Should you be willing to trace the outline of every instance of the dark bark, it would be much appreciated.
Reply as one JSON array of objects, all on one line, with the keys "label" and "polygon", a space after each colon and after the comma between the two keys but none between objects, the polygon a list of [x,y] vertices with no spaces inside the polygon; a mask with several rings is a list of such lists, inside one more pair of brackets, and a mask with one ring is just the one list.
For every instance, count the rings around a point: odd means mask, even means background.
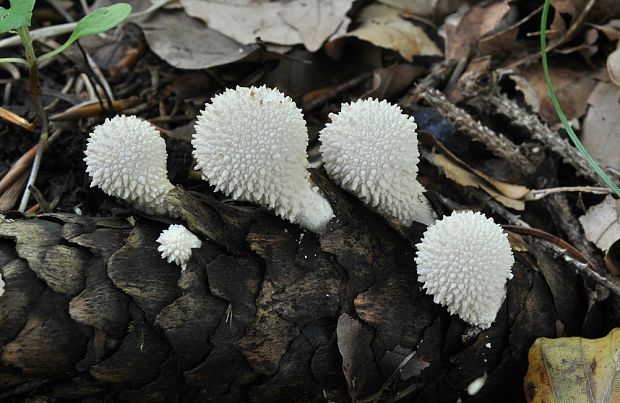
[{"label": "dark bark", "polygon": [[[522,380],[527,364],[527,351],[536,337],[581,334],[587,307],[582,282],[558,260],[535,251],[518,253],[506,299],[492,328],[464,339],[467,326],[425,295],[415,277],[414,246],[425,228],[394,228],[315,172],[315,179],[334,205],[336,216],[325,235],[318,237],[256,208],[224,204],[207,195],[174,190],[168,199],[178,207],[191,230],[204,240],[184,272],[160,258],[155,240],[168,223],[160,218],[136,216],[134,226],[126,218],[93,218],[59,213],[0,222],[0,270],[6,284],[6,294],[0,298],[0,397],[8,399],[76,399],[88,397],[110,401],[266,402],[363,400],[372,397],[382,401],[455,402],[459,397],[475,401],[522,401]],[[467,396],[467,385],[487,372],[486,386],[476,396]],[[588,318],[590,332],[604,332],[613,324],[597,325],[597,318]]]}]

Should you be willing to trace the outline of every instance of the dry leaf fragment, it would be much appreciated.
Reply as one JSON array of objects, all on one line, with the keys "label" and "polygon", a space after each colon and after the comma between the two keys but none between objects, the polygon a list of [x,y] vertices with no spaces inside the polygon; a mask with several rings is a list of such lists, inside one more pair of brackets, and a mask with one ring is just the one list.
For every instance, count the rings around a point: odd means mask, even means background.
[{"label": "dry leaf fragment", "polygon": [[611,168],[620,171],[620,88],[610,83],[600,82],[591,94],[588,100],[589,107],[584,121],[581,140],[586,148],[599,163],[604,168]]},{"label": "dry leaf fragment", "polygon": [[[207,28],[204,23],[192,18],[181,10],[171,9],[173,10],[163,9],[137,18],[133,18],[131,22],[139,26],[142,30],[151,50],[170,65],[179,69],[198,70],[213,67],[234,62],[244,58],[259,48],[254,44],[244,46],[212,29]],[[148,0],[124,0],[132,5],[134,11],[137,15],[146,10],[153,4]],[[92,8],[105,6],[115,3],[115,0],[98,0]]]},{"label": "dry leaf fragment", "polygon": [[[596,74],[591,72],[585,73],[584,72],[561,66],[550,66],[550,72],[555,90],[558,98],[566,117],[570,120],[581,117],[586,113],[587,107],[587,100],[597,84]],[[533,99],[530,97],[529,101],[534,103],[532,109],[538,112],[541,117],[547,122],[551,124],[559,123],[559,120],[550,99],[544,78],[541,65],[534,65],[520,69],[520,73],[535,91],[538,99]]]},{"label": "dry leaf fragment", "polygon": [[455,30],[450,32],[446,40],[446,55],[448,60],[457,60],[468,55],[472,46],[478,41],[486,35],[500,30],[515,22],[515,13],[510,0],[503,0],[489,4],[485,2],[474,6],[467,11],[460,20]]},{"label": "dry leaf fragment", "polygon": [[617,374],[620,370],[620,328],[615,328],[607,336],[599,339],[588,339],[577,337],[550,339],[546,338],[538,338],[531,347],[528,355],[529,361],[528,371],[524,380],[524,391],[528,402],[562,403],[567,402],[620,402],[620,378]]},{"label": "dry leaf fragment", "polygon": [[259,36],[263,41],[283,45],[294,45],[300,43],[304,43],[307,49],[314,52],[318,50],[326,40],[342,26],[347,26],[349,21],[346,15],[352,4],[353,0],[307,0],[302,2],[296,1],[287,2],[283,1],[236,0],[232,2],[223,0],[180,0],[188,15],[204,20],[208,27],[243,44],[253,44]]},{"label": "dry leaf fragment", "polygon": [[620,223],[618,219],[617,204],[615,199],[611,196],[607,196],[601,203],[591,207],[587,210],[586,214],[580,217],[579,220],[584,230],[586,238],[597,245],[602,251],[607,252],[614,242],[620,239]]},{"label": "dry leaf fragment", "polygon": [[301,36],[304,44],[307,49],[312,52],[319,50],[325,41],[336,32],[347,27],[350,21],[345,15],[351,7],[353,0],[307,0],[305,1],[294,1],[287,4],[286,8],[282,11],[281,15],[285,22],[291,26],[295,27]]},{"label": "dry leaf fragment", "polygon": [[431,17],[442,16],[455,11],[464,3],[460,0],[377,0],[381,3],[424,17]]},{"label": "dry leaf fragment", "polygon": [[446,176],[461,185],[481,188],[488,194],[507,207],[517,210],[524,210],[525,206],[524,200],[530,191],[527,187],[508,183],[495,179],[471,167],[452,153],[440,142],[429,134],[422,132],[419,135],[420,141],[425,144],[436,148],[441,151],[441,154],[431,153],[431,162],[437,166],[443,168]]},{"label": "dry leaf fragment", "polygon": [[607,59],[607,70],[610,77],[612,81],[616,86],[620,86],[620,47],[610,54]]},{"label": "dry leaf fragment", "polygon": [[428,36],[422,28],[403,18],[401,18],[399,10],[391,7],[380,4],[371,4],[362,10],[358,17],[359,27],[340,37],[354,37],[371,43],[379,47],[396,51],[400,53],[402,57],[408,61],[412,61],[414,56],[441,56],[442,54],[440,50],[437,46]]},{"label": "dry leaf fragment", "polygon": [[338,348],[343,360],[342,369],[348,384],[349,392],[354,401],[366,394],[376,389],[379,375],[370,345],[373,336],[371,331],[363,327],[362,322],[346,314],[342,314],[339,318],[336,331]]}]

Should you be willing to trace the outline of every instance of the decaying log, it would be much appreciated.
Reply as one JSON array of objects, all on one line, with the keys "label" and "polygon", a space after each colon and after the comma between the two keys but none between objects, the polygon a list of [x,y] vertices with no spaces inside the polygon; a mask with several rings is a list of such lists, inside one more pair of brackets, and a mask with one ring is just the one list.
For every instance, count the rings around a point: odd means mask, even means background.
[{"label": "decaying log", "polygon": [[[453,402],[460,398],[475,401],[521,401],[528,349],[537,336],[583,335],[582,325],[587,318],[590,335],[604,334],[613,323],[596,326],[596,319],[588,319],[584,285],[572,270],[538,250],[515,252],[514,278],[508,283],[507,297],[492,328],[476,333],[425,294],[416,279],[414,247],[424,228],[418,227],[398,231],[318,173],[313,177],[329,198],[336,215],[324,236],[308,233],[257,208],[222,203],[209,194],[198,194],[176,189],[168,197],[179,209],[188,227],[204,241],[184,271],[160,258],[155,240],[170,220],[146,216],[99,218],[62,214],[44,214],[35,219],[7,218],[0,222],[0,269],[7,290],[0,300],[0,399],[49,401],[93,397],[108,401],[269,402],[312,401],[384,401]],[[466,386],[486,373],[486,384],[476,396],[468,396]]]}]

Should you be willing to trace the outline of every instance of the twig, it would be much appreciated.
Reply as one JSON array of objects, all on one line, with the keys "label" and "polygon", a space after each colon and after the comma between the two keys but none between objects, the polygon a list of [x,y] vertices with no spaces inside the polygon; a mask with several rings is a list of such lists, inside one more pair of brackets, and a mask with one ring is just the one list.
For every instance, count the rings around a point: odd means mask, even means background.
[{"label": "twig", "polygon": [[494,131],[478,122],[464,110],[451,103],[442,93],[434,89],[424,89],[421,93],[421,98],[430,105],[434,107],[449,121],[463,131],[473,139],[483,144],[494,154],[510,163],[527,175],[531,175],[535,170],[535,166],[524,156],[518,152],[517,146],[501,134]]},{"label": "twig", "polygon": [[553,251],[559,255],[563,256],[565,261],[569,263],[578,271],[583,275],[613,292],[620,297],[620,287],[612,281],[596,271],[593,266],[583,254],[570,244],[563,240],[553,235],[541,230],[533,228],[527,228],[510,225],[504,225],[503,228],[509,231],[532,236],[546,242],[537,242],[537,244]]},{"label": "twig", "polygon": [[[304,112],[310,111],[326,103],[331,99],[336,97],[343,92],[354,87],[371,78],[373,73],[369,72],[366,72],[343,83],[333,87],[316,91],[321,91],[320,95],[319,95],[314,98],[304,102],[302,108]],[[304,98],[309,97],[309,94],[305,94]]]},{"label": "twig", "polygon": [[[553,131],[536,116],[522,108],[515,102],[500,93],[494,80],[485,80],[486,86],[478,85],[478,76],[472,76],[460,83],[459,88],[465,97],[469,97],[467,104],[472,106],[478,110],[487,113],[503,115],[510,121],[512,125],[530,134],[533,139],[538,141],[562,158],[564,162],[574,167],[578,175],[589,179],[595,183],[604,184],[600,177],[594,171],[579,151],[557,132]],[[607,173],[615,179],[620,181],[620,177],[607,169]]]},{"label": "twig", "polygon": [[23,128],[29,131],[34,131],[34,125],[26,120],[26,119],[0,106],[0,118],[8,122]]},{"label": "twig", "polygon": [[606,277],[599,274],[587,257],[569,243],[556,236],[539,229],[532,228],[529,224],[507,210],[497,202],[483,192],[478,190],[472,190],[473,194],[493,211],[511,223],[502,227],[512,232],[533,236],[535,241],[538,239],[545,241],[536,243],[546,248],[551,248],[557,253],[565,257],[565,260],[583,275],[620,296],[620,287]]},{"label": "twig", "polygon": [[41,90],[39,76],[38,64],[33,46],[33,42],[27,27],[19,27],[17,31],[24,47],[26,58],[28,62],[31,97],[34,105],[37,118],[41,125],[41,132],[36,153],[29,178],[19,206],[18,211],[23,212],[25,211],[30,195],[29,187],[35,183],[40,166],[43,153],[47,146],[48,136],[48,119],[40,98]]},{"label": "twig", "polygon": [[525,198],[526,201],[530,201],[539,200],[544,198],[552,194],[558,193],[573,192],[579,192],[597,194],[608,194],[613,193],[612,190],[607,187],[576,186],[568,186],[564,187],[557,187],[542,189],[535,189],[529,191]]},{"label": "twig", "polygon": [[418,103],[422,92],[427,89],[433,88],[437,88],[441,83],[446,81],[450,77],[454,70],[456,65],[456,61],[452,61],[448,62],[443,62],[433,65],[429,74],[425,77],[404,96],[399,102],[402,107],[406,109]]},{"label": "twig", "polygon": [[[0,180],[0,196],[6,192],[17,180],[23,176],[23,175],[31,165],[32,161],[38,150],[38,144],[32,147],[26,152],[12,165],[10,169]],[[48,139],[48,145],[57,139],[62,132],[63,131],[57,128]]]},{"label": "twig", "polygon": [[[565,33],[562,38],[546,47],[547,53],[548,53],[573,39],[585,22],[587,16],[597,0],[589,0],[578,17]],[[509,68],[514,68],[524,64],[528,64],[534,60],[541,58],[541,52],[538,51],[510,65]],[[556,18],[560,18],[559,16],[556,10]]]}]

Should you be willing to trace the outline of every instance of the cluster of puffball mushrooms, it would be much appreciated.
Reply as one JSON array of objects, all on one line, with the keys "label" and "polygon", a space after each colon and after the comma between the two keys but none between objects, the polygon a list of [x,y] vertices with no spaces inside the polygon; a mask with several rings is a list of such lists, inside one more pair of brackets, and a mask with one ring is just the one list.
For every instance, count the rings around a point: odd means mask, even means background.
[{"label": "cluster of puffball mushrooms", "polygon": [[[435,301],[471,324],[485,329],[493,322],[505,296],[506,281],[512,277],[511,268],[514,260],[507,236],[493,220],[475,212],[456,212],[436,222],[423,193],[424,189],[417,179],[419,156],[416,128],[413,118],[404,114],[399,107],[384,100],[367,99],[344,104],[338,114],[330,114],[331,122],[320,132],[321,152],[325,169],[332,180],[380,214],[408,226],[415,221],[430,225],[417,247],[416,261],[419,279],[427,293],[433,296]],[[311,183],[306,149],[308,142],[306,125],[301,111],[291,99],[279,91],[262,86],[258,87],[228,89],[211,99],[198,118],[193,137],[193,155],[204,180],[229,197],[255,203],[273,211],[280,217],[318,234],[323,233],[333,216],[332,206],[318,188]],[[85,161],[94,186],[100,187],[105,193],[125,200],[146,213],[178,216],[178,212],[166,200],[166,194],[174,187],[167,178],[165,142],[151,124],[134,116],[117,116],[96,127],[88,140]],[[162,257],[184,269],[193,249],[201,246],[200,239],[183,226],[174,224],[157,239]]]}]

